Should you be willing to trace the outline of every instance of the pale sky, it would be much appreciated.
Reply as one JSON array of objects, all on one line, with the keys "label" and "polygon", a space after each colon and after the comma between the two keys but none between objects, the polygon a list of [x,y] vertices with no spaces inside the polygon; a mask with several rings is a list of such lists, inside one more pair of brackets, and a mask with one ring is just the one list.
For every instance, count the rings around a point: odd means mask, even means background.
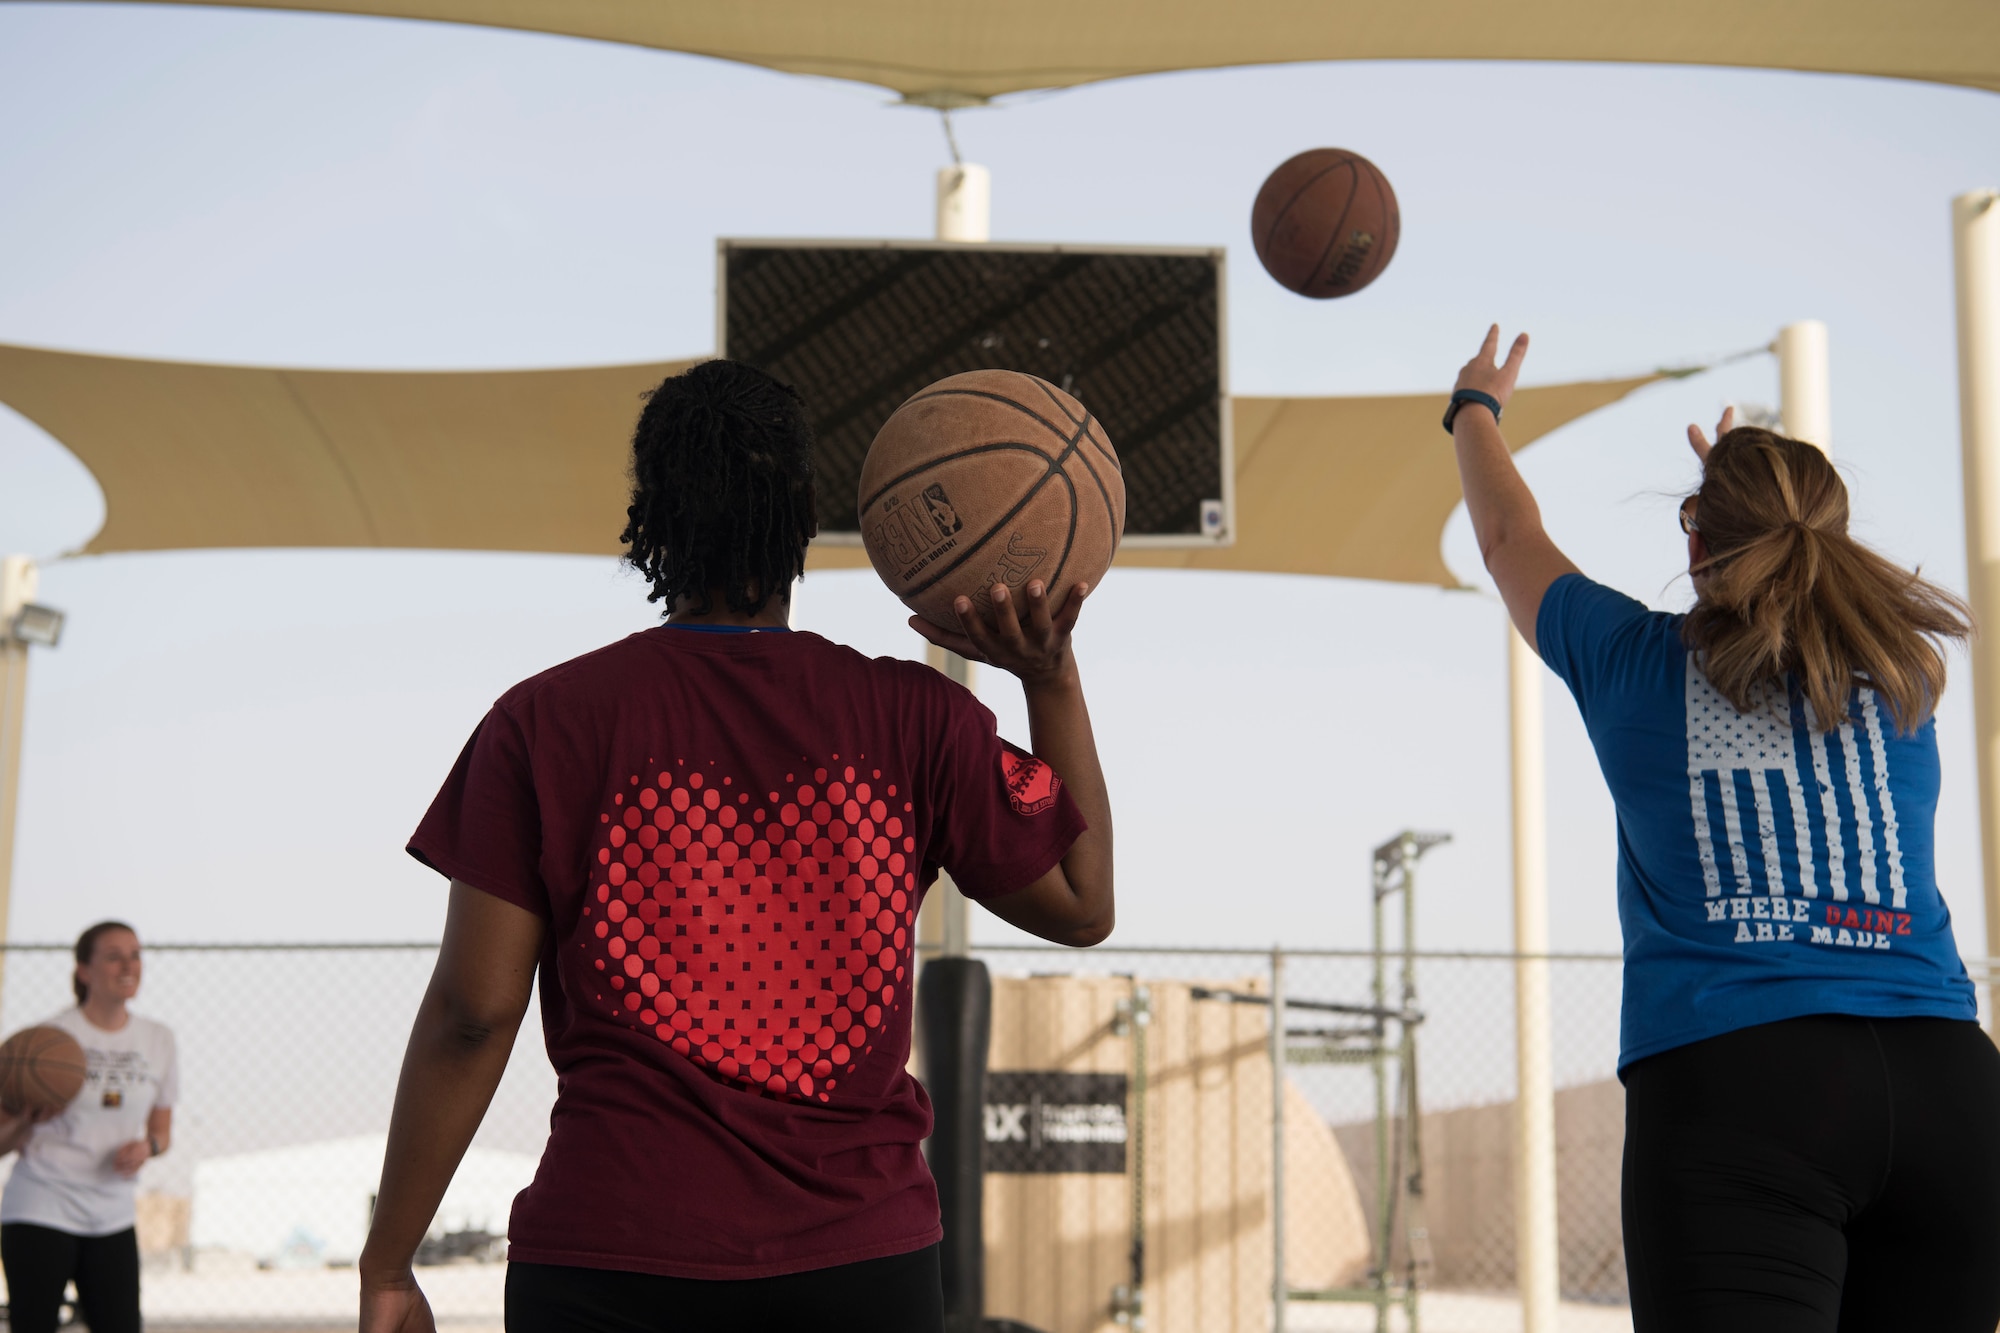
[{"label": "pale sky", "polygon": [[[1492,319],[1534,334],[1528,382],[1620,375],[1759,347],[1794,318],[1831,326],[1835,442],[1864,536],[1954,588],[1964,586],[1948,222],[1951,195],[2000,182],[2000,99],[1974,92],[1855,78],[1631,66],[1374,63],[1293,66],[1154,77],[1018,98],[957,117],[960,145],[993,171],[995,239],[1228,245],[1231,387],[1259,395],[1443,391]],[[926,237],[944,142],[934,113],[898,107],[878,89],[554,37],[382,20],[189,8],[0,4],[0,341],[145,356],[318,367],[482,368],[629,362],[710,351],[716,236]],[[81,466],[37,430],[0,408],[0,548],[46,558],[42,597],[70,613],[63,645],[34,659],[11,931],[16,940],[64,940],[98,916],[127,916],[152,939],[428,939],[442,922],[442,886],[400,848],[489,700],[519,678],[652,622],[640,585],[606,559],[380,552],[226,552],[58,560],[101,522],[102,500]],[[1332,580],[1115,571],[1092,604],[1078,643],[1116,805],[1121,923],[1115,943],[1363,944],[1369,848],[1406,826],[1455,834],[1426,864],[1419,935],[1431,947],[1507,947],[1510,934],[1502,617],[1490,596]],[[1557,540],[1592,574],[1662,608],[1688,600],[1673,506],[1695,475],[1681,432],[1732,400],[1775,402],[1775,363],[1762,357],[1637,395],[1538,444],[1524,459]],[[1394,264],[1368,292],[1329,304],[1295,298],[1264,277],[1247,243],[1249,204],[1264,173],[1296,151],[1326,144],[1366,153],[1395,183],[1405,230]],[[1566,693],[1548,681],[1555,945],[1616,948],[1612,810]],[[1945,768],[1939,869],[1967,954],[1983,953],[1967,690],[1961,680],[1939,713]],[[798,623],[874,653],[919,654],[896,603],[866,572],[810,577]],[[980,694],[1025,741],[1019,694],[988,672]],[[1454,569],[1481,579],[1461,513],[1444,539]]]}]

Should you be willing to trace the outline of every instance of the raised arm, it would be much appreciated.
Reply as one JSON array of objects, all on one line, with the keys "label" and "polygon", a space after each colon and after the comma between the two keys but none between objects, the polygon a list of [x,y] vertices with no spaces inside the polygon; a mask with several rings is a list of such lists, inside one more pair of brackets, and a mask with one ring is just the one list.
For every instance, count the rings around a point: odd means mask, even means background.
[{"label": "raised arm", "polygon": [[361,1333],[435,1333],[431,1313],[413,1278],[412,1261],[502,1076],[530,996],[544,934],[544,922],[530,912],[454,880],[441,952],[411,1034],[398,1085],[374,1216],[358,1266],[361,1283]]},{"label": "raised arm", "polygon": [[1107,789],[1070,640],[1089,586],[1076,584],[1060,611],[1052,613],[1043,583],[1037,579],[1025,586],[1025,619],[1004,585],[991,590],[992,614],[990,625],[974,614],[969,598],[958,598],[955,608],[969,633],[953,635],[918,617],[911,617],[912,627],[938,645],[1008,671],[1021,680],[1028,710],[1032,749],[1064,780],[1088,825],[1058,864],[1024,889],[981,904],[1012,925],[1052,942],[1083,948],[1108,938],[1114,924],[1112,815]]},{"label": "raised arm", "polygon": [[[1484,564],[1495,581],[1516,627],[1531,646],[1536,646],[1536,620],[1543,595],[1556,579],[1578,569],[1552,542],[1543,527],[1538,504],[1518,472],[1494,414],[1481,404],[1466,400],[1455,414],[1452,433],[1465,501]],[[1477,355],[1460,371],[1454,390],[1474,390],[1494,397],[1503,409],[1511,397],[1530,341],[1525,333],[1516,338],[1504,363],[1495,365],[1500,329],[1494,324]]]}]

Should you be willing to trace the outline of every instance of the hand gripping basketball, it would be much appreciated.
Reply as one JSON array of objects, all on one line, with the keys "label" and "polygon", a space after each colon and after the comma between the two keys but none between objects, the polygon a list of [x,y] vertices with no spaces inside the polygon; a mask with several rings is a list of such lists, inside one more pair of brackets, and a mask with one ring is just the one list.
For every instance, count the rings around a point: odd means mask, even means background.
[{"label": "hand gripping basketball", "polygon": [[1052,612],[1044,583],[1032,579],[1024,588],[1026,604],[1025,623],[1007,586],[997,583],[990,591],[990,608],[982,612],[967,596],[958,597],[953,606],[966,632],[953,634],[921,616],[910,616],[911,627],[933,643],[969,659],[992,665],[1017,676],[1027,687],[1064,680],[1075,672],[1069,641],[1090,587],[1082,582],[1072,586],[1061,608]]}]

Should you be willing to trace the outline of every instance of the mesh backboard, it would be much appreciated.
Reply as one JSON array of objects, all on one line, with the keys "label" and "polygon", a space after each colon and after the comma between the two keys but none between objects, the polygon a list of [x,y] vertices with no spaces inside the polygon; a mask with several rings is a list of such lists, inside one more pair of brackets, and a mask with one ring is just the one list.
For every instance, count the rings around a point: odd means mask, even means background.
[{"label": "mesh backboard", "polygon": [[1227,405],[1223,369],[1223,251],[896,242],[722,241],[718,253],[719,354],[758,366],[796,386],[817,427],[821,539],[858,542],[857,491],[863,460],[879,428],[902,402],[936,380],[972,369],[1009,369],[1036,374],[1071,393],[1102,422],[1120,458],[1127,489],[1126,545],[1226,544],[1233,524]]}]

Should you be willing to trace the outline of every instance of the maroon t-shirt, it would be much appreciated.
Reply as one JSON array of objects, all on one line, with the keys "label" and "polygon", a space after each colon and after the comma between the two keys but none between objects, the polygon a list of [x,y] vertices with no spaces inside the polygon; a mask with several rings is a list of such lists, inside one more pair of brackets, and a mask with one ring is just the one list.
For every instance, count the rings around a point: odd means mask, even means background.
[{"label": "maroon t-shirt", "polygon": [[1086,823],[1051,769],[997,737],[993,715],[963,688],[919,663],[869,658],[809,633],[719,633],[660,626],[550,670],[509,690],[480,724],[408,846],[412,854],[442,873],[543,916],[550,930],[538,973],[547,1051],[560,1079],[549,1140],[534,1180],[513,1206],[511,1259],[719,1280],[768,1276],[914,1251],[941,1237],[935,1187],[918,1148],[931,1126],[929,1099],[908,1072],[915,915],[940,866],[972,898],[1022,889],[1057,863]]}]

